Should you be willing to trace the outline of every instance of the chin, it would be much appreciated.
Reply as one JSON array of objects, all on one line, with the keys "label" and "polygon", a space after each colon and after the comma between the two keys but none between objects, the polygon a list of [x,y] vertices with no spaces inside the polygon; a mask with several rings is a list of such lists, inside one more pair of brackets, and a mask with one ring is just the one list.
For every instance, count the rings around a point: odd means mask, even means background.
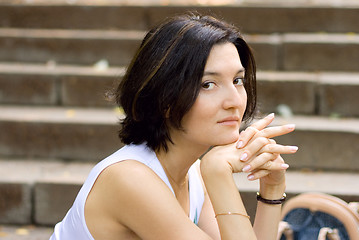
[{"label": "chin", "polygon": [[239,137],[239,133],[235,134],[233,134],[229,136],[227,135],[228,136],[223,136],[223,138],[218,137],[217,139],[219,139],[216,141],[220,142],[216,145],[225,145],[233,143],[237,141]]}]

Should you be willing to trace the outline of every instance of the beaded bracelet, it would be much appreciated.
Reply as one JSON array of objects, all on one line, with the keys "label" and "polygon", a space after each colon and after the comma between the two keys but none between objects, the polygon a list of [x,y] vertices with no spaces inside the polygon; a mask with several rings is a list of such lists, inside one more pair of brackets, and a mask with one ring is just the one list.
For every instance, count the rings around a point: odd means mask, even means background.
[{"label": "beaded bracelet", "polygon": [[267,204],[281,204],[286,200],[286,196],[285,192],[282,197],[283,198],[272,200],[266,199],[261,196],[259,192],[257,192],[257,201],[260,201]]},{"label": "beaded bracelet", "polygon": [[217,218],[217,216],[224,215],[237,215],[241,216],[246,217],[249,219],[250,219],[250,216],[249,215],[233,212],[227,212],[225,213],[219,213],[215,215],[215,218]]}]

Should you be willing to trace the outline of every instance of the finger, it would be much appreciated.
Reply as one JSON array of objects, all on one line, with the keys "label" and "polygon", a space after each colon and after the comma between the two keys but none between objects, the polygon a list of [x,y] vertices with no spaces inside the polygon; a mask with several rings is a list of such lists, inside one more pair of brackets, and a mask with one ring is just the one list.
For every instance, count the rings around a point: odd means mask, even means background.
[{"label": "finger", "polygon": [[278,156],[277,154],[266,153],[262,153],[254,158],[250,163],[244,166],[242,170],[244,172],[250,172],[259,169],[259,167],[262,169],[270,169],[271,161],[271,160],[275,160]]},{"label": "finger", "polygon": [[266,128],[257,133],[256,136],[260,136],[268,138],[271,138],[287,134],[295,130],[295,124],[288,124],[286,125],[271,127]]},{"label": "finger", "polygon": [[268,170],[260,170],[255,172],[254,172],[248,175],[247,178],[248,180],[253,181],[261,178],[266,176],[270,174],[270,171]]},{"label": "finger", "polygon": [[271,165],[272,170],[264,169],[260,169],[251,173],[247,177],[248,180],[255,180],[259,179],[268,175],[274,171],[283,171],[287,169],[288,169],[289,165],[284,163],[279,165],[279,167],[277,163],[273,163],[272,161],[272,167]]},{"label": "finger", "polygon": [[[262,153],[267,152],[271,153],[284,154],[292,154],[297,152],[298,148],[297,146],[287,146],[276,144],[271,144],[273,143],[269,144],[268,144],[263,147],[260,152]],[[271,140],[270,142],[272,142]]]},{"label": "finger", "polygon": [[239,139],[238,139],[236,147],[239,148],[243,148],[254,135],[258,133],[258,131],[262,130],[266,127],[273,121],[274,117],[274,113],[271,113],[264,118],[254,123],[250,126],[240,133]]},{"label": "finger", "polygon": [[254,156],[259,154],[261,149],[262,149],[265,145],[270,144],[270,140],[268,138],[264,137],[257,137],[255,138],[249,142],[245,148],[239,159],[240,161],[244,162],[248,160]]},{"label": "finger", "polygon": [[268,126],[273,120],[275,116],[274,113],[272,113],[268,115],[262,119],[261,119],[256,122],[252,124],[251,123],[251,127],[255,128],[256,129],[261,130]]}]

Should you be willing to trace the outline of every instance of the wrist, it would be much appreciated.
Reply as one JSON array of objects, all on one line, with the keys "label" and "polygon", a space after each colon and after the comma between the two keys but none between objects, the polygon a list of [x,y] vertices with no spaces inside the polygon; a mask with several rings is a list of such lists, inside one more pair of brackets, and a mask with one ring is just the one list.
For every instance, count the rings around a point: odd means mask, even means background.
[{"label": "wrist", "polygon": [[263,198],[259,192],[257,192],[257,201],[264,202],[262,203],[274,205],[283,204],[283,203],[286,199],[286,194],[284,193],[282,197],[277,199],[269,199]]},{"label": "wrist", "polygon": [[205,159],[202,159],[200,165],[200,169],[203,180],[210,178],[213,179],[217,179],[225,176],[232,175],[232,170],[229,164],[224,164],[224,161],[217,161],[209,158],[207,159],[203,158]]},{"label": "wrist", "polygon": [[260,184],[260,190],[259,192],[262,197],[266,199],[278,199],[282,198],[286,188],[285,182],[283,182],[283,183],[275,185],[270,185]]}]

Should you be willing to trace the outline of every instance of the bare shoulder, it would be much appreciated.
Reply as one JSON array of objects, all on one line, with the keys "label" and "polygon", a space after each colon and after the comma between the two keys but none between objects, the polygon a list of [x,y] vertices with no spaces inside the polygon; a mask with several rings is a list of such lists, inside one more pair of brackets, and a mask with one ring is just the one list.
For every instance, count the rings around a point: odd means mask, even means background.
[{"label": "bare shoulder", "polygon": [[116,206],[116,210],[122,206],[127,206],[127,204],[136,204],[148,194],[159,191],[160,192],[166,192],[170,193],[170,191],[163,181],[158,176],[154,171],[144,164],[135,160],[128,159],[111,165],[102,171],[95,184],[92,191],[96,191],[101,194],[101,200],[107,204],[105,206],[109,207]]},{"label": "bare shoulder", "polygon": [[[87,200],[85,209],[86,221],[90,219],[88,224],[94,231],[101,228],[100,234],[106,232],[112,236],[106,236],[106,239],[116,239],[117,238],[130,239],[207,239],[206,235],[196,226],[192,223],[181,207],[174,195],[167,186],[154,171],[145,165],[135,160],[127,160],[114,164],[105,169],[98,178]],[[132,238],[128,236],[137,236]]]}]

